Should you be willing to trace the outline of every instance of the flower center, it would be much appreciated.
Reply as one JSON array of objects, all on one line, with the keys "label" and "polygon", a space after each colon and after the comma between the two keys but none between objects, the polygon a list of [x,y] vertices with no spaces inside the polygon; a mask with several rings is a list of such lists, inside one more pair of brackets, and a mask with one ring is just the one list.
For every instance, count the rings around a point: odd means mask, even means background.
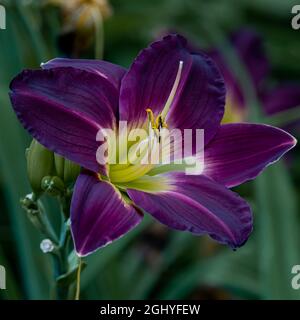
[{"label": "flower center", "polygon": [[[160,132],[162,128],[169,128],[166,122],[166,118],[169,112],[171,106],[174,100],[176,93],[178,89],[182,73],[183,65],[183,61],[180,61],[179,64],[178,69],[175,80],[168,98],[161,112],[155,117],[153,111],[149,108],[146,109],[147,114],[148,118],[148,137],[143,140],[139,142],[139,151],[142,155],[144,153],[148,155],[147,151],[148,152],[159,152],[160,138]],[[150,171],[152,170],[155,165],[150,163],[148,164],[137,163],[133,164],[128,163],[123,165],[119,164],[114,164],[109,166],[109,177],[112,182],[117,183],[126,183],[140,178],[146,175]]]}]

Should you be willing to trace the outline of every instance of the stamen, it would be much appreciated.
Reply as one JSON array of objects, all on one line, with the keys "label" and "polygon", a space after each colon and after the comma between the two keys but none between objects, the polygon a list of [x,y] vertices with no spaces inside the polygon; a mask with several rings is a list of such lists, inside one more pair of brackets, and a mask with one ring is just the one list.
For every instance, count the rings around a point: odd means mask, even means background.
[{"label": "stamen", "polygon": [[147,115],[148,113],[148,118],[149,122],[154,130],[156,127],[154,117],[153,111],[149,108],[147,110],[146,108]]},{"label": "stamen", "polygon": [[159,115],[156,120],[156,127],[160,130],[162,128],[168,128],[168,126],[166,122],[164,122],[161,115]]},{"label": "stamen", "polygon": [[179,64],[178,69],[174,83],[169,96],[163,109],[161,113],[155,118],[153,112],[150,108],[147,108],[146,111],[148,116],[149,128],[149,133],[153,134],[153,131],[159,139],[159,143],[160,141],[160,132],[161,128],[168,128],[167,124],[165,120],[165,119],[174,99],[180,82],[183,66],[183,61],[179,61]]},{"label": "stamen", "polygon": [[183,61],[180,61],[177,73],[172,89],[165,105],[160,115],[163,123],[165,123],[165,119],[172,103],[174,99],[176,92],[178,88],[182,72],[183,66]]}]

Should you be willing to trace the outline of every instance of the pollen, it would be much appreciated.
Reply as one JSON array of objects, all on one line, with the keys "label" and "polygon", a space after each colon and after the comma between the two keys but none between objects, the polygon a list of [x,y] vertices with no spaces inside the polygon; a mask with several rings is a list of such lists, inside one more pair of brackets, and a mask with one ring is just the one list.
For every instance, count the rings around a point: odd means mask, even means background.
[{"label": "pollen", "polygon": [[148,120],[150,125],[153,130],[160,130],[162,128],[168,128],[168,126],[166,122],[164,122],[161,115],[158,115],[156,119],[155,120],[153,112],[149,107],[146,111],[148,115]]}]

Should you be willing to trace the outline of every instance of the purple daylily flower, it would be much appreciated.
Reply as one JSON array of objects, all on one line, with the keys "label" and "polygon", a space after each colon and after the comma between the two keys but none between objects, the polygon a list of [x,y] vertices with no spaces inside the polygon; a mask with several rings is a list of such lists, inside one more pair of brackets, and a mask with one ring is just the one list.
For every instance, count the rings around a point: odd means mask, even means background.
[{"label": "purple daylily flower", "polygon": [[[269,62],[264,50],[262,38],[254,31],[250,29],[244,28],[231,35],[229,40],[248,72],[251,81],[259,99],[260,99],[266,115],[273,115],[280,112],[300,106],[300,84],[294,83],[285,83],[273,88],[266,88],[265,80],[269,74],[270,68]],[[208,53],[215,61],[223,74],[225,81],[227,90],[226,113],[224,118],[225,122],[239,122],[247,120],[248,112],[248,107],[246,103],[244,94],[240,84],[234,73],[221,54],[218,50],[214,50]]]},{"label": "purple daylily flower", "polygon": [[[252,231],[252,212],[247,202],[228,189],[254,178],[267,166],[277,160],[296,144],[296,140],[282,129],[260,124],[220,124],[224,112],[225,96],[224,82],[213,61],[204,54],[191,52],[185,39],[178,35],[170,35],[142,50],[128,70],[104,61],[55,59],[43,65],[43,70],[25,70],[11,82],[11,101],[19,120],[32,136],[49,149],[79,164],[85,169],[76,181],[71,207],[71,228],[77,253],[82,256],[89,254],[123,235],[140,223],[142,219],[142,209],[164,224],[174,229],[188,231],[196,235],[208,234],[216,240],[235,248],[244,244]],[[160,115],[166,103],[178,74],[178,65],[181,60],[183,64],[181,76],[166,119],[169,128],[189,129],[200,128],[205,130],[205,166],[202,175],[193,176],[174,171],[154,171],[145,167],[126,166],[122,168],[111,165],[103,166],[96,161],[97,142],[95,138],[99,128],[117,128],[118,120],[126,120],[133,126],[143,126],[148,122],[146,110],[150,107],[156,117]]]}]

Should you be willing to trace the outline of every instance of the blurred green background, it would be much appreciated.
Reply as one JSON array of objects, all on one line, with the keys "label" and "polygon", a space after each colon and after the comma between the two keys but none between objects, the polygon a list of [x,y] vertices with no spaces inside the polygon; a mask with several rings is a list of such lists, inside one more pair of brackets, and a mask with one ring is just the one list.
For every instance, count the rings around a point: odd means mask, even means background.
[{"label": "blurred green background", "polygon": [[[252,206],[255,216],[254,232],[245,246],[234,252],[227,247],[219,246],[207,237],[195,237],[189,234],[171,231],[148,218],[135,230],[116,242],[85,259],[87,266],[82,275],[81,299],[233,299],[300,299],[300,290],[294,290],[291,285],[293,265],[300,264],[300,165],[300,150],[297,146],[286,159],[269,168],[254,182],[249,182],[236,189]],[[8,87],[11,79],[24,68],[38,68],[41,63],[58,56],[89,58],[101,55],[101,41],[94,42],[94,31],[89,28],[90,20],[88,16],[85,30],[72,29],[72,25],[66,25],[62,6],[47,5],[47,1],[0,1],[5,6],[7,14],[7,30],[0,30],[0,258],[0,264],[7,268],[7,290],[0,290],[0,299],[48,299],[53,279],[50,258],[38,249],[42,238],[30,223],[20,205],[20,198],[30,192],[26,171],[25,150],[31,140],[18,122],[11,108],[8,96]],[[291,8],[298,1],[266,0],[129,0],[110,0],[112,14],[104,20],[104,30],[98,29],[97,36],[102,37],[104,32],[104,59],[128,67],[138,52],[152,41],[170,30],[184,34],[198,47],[205,50],[214,47],[222,47],[222,41],[232,32],[246,26],[254,28],[264,39],[264,46],[272,68],[269,82],[275,84],[281,81],[300,81],[300,32],[291,28]],[[52,199],[45,199],[45,204],[51,213],[53,223],[60,220]],[[298,138],[296,129],[293,133]]]}]

